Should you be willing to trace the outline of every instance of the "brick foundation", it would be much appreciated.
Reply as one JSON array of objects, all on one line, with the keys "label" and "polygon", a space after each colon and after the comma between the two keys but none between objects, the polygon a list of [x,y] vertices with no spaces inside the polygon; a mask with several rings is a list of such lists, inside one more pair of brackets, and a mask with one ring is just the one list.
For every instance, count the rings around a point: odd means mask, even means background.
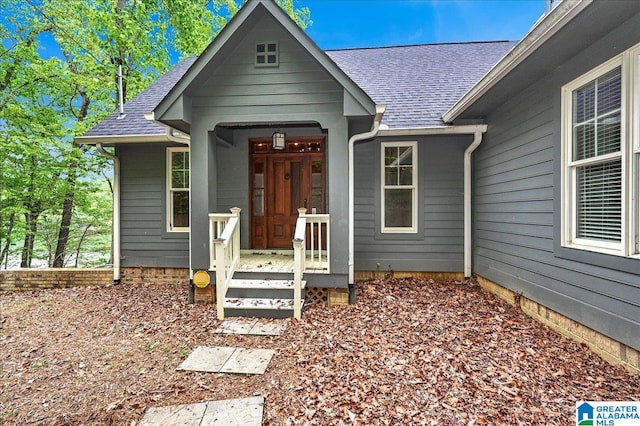
[{"label": "brick foundation", "polygon": [[515,306],[516,302],[526,314],[540,321],[563,335],[579,342],[587,344],[593,351],[609,362],[615,364],[620,364],[633,373],[640,374],[640,351],[630,347],[565,316],[516,293],[482,277],[476,278],[483,289],[496,295],[510,304]]},{"label": "brick foundation", "polygon": [[433,272],[411,271],[391,271],[389,277],[389,271],[355,271],[354,276],[355,281],[363,281],[372,279],[399,278],[413,278],[422,279],[445,280],[453,280],[464,281],[464,274],[461,272]]},{"label": "brick foundation", "polygon": [[189,282],[189,268],[151,267],[123,267],[121,270],[121,281],[125,284],[141,284],[146,283],[165,284]]},{"label": "brick foundation", "polygon": [[83,268],[50,268],[48,269],[20,269],[16,270],[0,271],[0,291],[13,291],[46,289],[91,286],[104,286],[113,283],[113,270],[108,268],[99,268],[95,269]]}]

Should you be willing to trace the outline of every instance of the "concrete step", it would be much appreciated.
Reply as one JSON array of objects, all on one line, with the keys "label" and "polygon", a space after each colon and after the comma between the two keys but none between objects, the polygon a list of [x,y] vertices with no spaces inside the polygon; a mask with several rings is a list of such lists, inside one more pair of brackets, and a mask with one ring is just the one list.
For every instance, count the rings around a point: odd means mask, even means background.
[{"label": "concrete step", "polygon": [[293,310],[293,306],[294,304],[293,299],[282,299],[260,298],[225,298],[224,309],[259,310],[257,309],[280,310]]},{"label": "concrete step", "polygon": [[[240,279],[237,278],[232,280],[225,296],[230,299],[236,298],[239,299],[247,298],[264,299],[289,299],[293,298],[294,292],[293,280],[287,279],[248,279],[244,278]],[[304,297],[304,290],[306,285],[306,281],[302,281],[302,291],[301,293]]]},{"label": "concrete step", "polygon": [[[267,298],[237,298],[227,297],[224,303],[225,317],[235,317],[240,316],[244,317],[267,318],[286,318],[293,317],[293,299],[279,298],[275,299]],[[301,303],[304,307],[304,298]]]}]

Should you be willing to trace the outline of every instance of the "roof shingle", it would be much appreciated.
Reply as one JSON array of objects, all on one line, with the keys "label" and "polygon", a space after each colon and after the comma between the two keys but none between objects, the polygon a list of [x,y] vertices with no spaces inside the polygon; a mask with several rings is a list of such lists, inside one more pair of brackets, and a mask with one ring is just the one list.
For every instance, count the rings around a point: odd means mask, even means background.
[{"label": "roof shingle", "polygon": [[[382,122],[391,128],[409,128],[443,126],[441,116],[459,99],[501,58],[514,46],[516,42],[506,41],[491,42],[475,42],[431,44],[389,47],[351,49],[327,51],[328,56],[378,104],[387,104],[387,109]],[[116,112],[91,129],[85,136],[110,136],[161,135],[166,132],[161,126],[145,119],[144,114],[153,111],[195,61],[195,57],[184,60],[138,95],[125,104],[126,117],[119,120]]]},{"label": "roof shingle", "polygon": [[438,126],[444,124],[440,117],[460,98],[502,57],[514,46],[516,42],[499,41],[495,42],[474,42],[433,44],[327,51],[327,53],[348,76],[355,82],[378,104],[387,104],[387,109],[382,122],[392,128],[404,128]]}]

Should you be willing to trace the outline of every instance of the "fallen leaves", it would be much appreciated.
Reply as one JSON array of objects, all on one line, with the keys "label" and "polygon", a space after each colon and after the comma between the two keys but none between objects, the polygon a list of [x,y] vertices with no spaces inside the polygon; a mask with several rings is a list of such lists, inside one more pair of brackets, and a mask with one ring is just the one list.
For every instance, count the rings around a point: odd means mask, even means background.
[{"label": "fallen leaves", "polygon": [[[575,400],[640,400],[640,378],[610,365],[581,345],[561,336],[475,286],[461,283],[405,279],[391,279],[357,284],[357,304],[329,309],[319,306],[308,306],[302,321],[292,320],[283,337],[218,335],[213,332],[219,324],[214,307],[186,304],[187,285],[150,285],[55,290],[2,294],[3,326],[0,337],[0,424],[136,424],[148,407],[259,395],[266,396],[264,424],[274,425],[412,425],[464,425],[569,424],[575,421]],[[265,376],[188,373],[174,370],[189,352],[200,344],[277,349]]]}]

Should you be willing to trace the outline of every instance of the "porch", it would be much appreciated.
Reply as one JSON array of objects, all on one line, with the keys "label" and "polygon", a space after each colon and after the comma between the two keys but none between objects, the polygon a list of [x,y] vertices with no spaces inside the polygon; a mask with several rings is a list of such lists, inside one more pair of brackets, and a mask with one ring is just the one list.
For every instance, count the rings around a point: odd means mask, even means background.
[{"label": "porch", "polygon": [[[240,251],[240,260],[236,272],[241,273],[289,274],[294,274],[294,250],[256,250],[246,249]],[[324,251],[321,256],[327,259],[326,261],[310,262],[305,263],[305,268],[304,273],[315,273],[317,274],[328,273],[328,259]]]},{"label": "porch", "polygon": [[232,208],[230,213],[209,213],[209,272],[215,272],[215,296],[218,318],[223,319],[227,316],[258,316],[275,317],[292,316],[300,320],[304,301],[306,282],[303,278],[305,274],[330,274],[330,214],[306,214],[306,208],[299,209],[294,234],[291,241],[291,250],[249,250],[240,248],[240,208]]}]

